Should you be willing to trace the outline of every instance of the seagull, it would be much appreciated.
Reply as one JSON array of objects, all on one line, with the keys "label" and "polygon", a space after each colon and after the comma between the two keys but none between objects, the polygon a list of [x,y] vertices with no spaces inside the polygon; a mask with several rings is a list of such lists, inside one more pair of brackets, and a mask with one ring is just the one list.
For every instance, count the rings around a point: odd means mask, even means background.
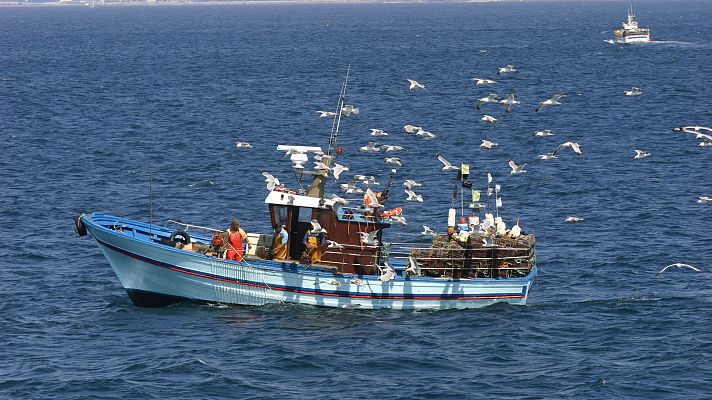
[{"label": "seagull", "polygon": [[502,100],[499,101],[499,103],[504,105],[504,109],[506,112],[510,112],[513,105],[522,103],[519,101],[515,100],[514,95],[515,94],[508,94],[506,99]]},{"label": "seagull", "polygon": [[280,184],[279,180],[272,175],[267,172],[262,172],[262,175],[266,178],[264,182],[267,182],[267,190],[272,191],[278,186],[280,185]]},{"label": "seagull", "polygon": [[486,122],[493,123],[497,121],[497,119],[492,116],[488,115],[484,115],[481,119],[481,120]]},{"label": "seagull", "polygon": [[536,109],[535,108],[535,112],[537,112],[542,108],[548,106],[561,105],[560,101],[559,103],[560,98],[565,96],[565,94],[559,94],[555,95],[551,98],[547,100],[540,102]]},{"label": "seagull", "polygon": [[712,197],[706,196],[698,196],[698,198],[697,203],[702,204],[706,204],[712,202]]},{"label": "seagull", "polygon": [[584,218],[575,216],[568,216],[567,218],[566,216],[565,222],[569,222],[574,223],[583,221]]},{"label": "seagull", "polygon": [[394,280],[396,275],[395,270],[386,262],[385,261],[384,266],[385,267],[378,266],[378,267],[381,272],[381,274],[378,279],[383,282]]},{"label": "seagull", "polygon": [[409,189],[405,189],[405,192],[408,196],[407,201],[414,201],[423,202],[423,198],[422,195],[417,194],[411,190]]},{"label": "seagull", "polygon": [[549,152],[551,153],[548,153],[541,155],[538,156],[538,159],[543,160],[549,160],[558,158],[555,154],[554,152]]},{"label": "seagull", "polygon": [[690,133],[695,134],[700,133],[701,129],[712,133],[712,128],[703,126],[682,126],[680,127],[672,128],[673,131],[682,131],[686,133]]},{"label": "seagull", "polygon": [[335,194],[332,194],[329,196],[335,203],[345,205],[349,204],[349,201]]},{"label": "seagull", "polygon": [[521,234],[521,228],[519,225],[519,218],[516,219],[516,224],[513,226],[509,232],[509,236],[512,238],[516,238],[520,236]]},{"label": "seagull", "polygon": [[407,222],[405,218],[401,215],[394,215],[388,218],[393,222],[396,222],[401,224],[403,225],[407,225]]},{"label": "seagull", "polygon": [[428,131],[426,131],[422,129],[420,129],[415,133],[417,137],[418,136],[423,137],[427,139],[432,139],[437,137],[436,135]]},{"label": "seagull", "polygon": [[574,142],[567,142],[560,144],[551,154],[555,155],[558,151],[562,150],[562,149],[570,147],[574,152],[575,153],[580,156],[583,154],[578,143]]},{"label": "seagull", "polygon": [[355,107],[351,105],[344,105],[341,109],[341,115],[345,117],[349,117],[351,114],[358,115],[359,113],[359,108]]},{"label": "seagull", "polygon": [[340,190],[345,191],[350,194],[351,193],[363,193],[362,189],[356,186],[357,181],[356,183],[352,180],[351,182],[342,184],[339,185],[340,189]]},{"label": "seagull", "polygon": [[554,134],[552,131],[547,129],[548,130],[535,131],[534,134],[535,137],[542,137],[553,136]]},{"label": "seagull", "polygon": [[377,147],[375,142],[368,142],[366,146],[363,146],[359,148],[359,151],[366,152],[379,152],[381,148]]},{"label": "seagull", "polygon": [[634,150],[636,154],[634,157],[634,159],[640,159],[645,158],[651,155],[651,154],[652,153],[640,150],[635,149],[637,150]]},{"label": "seagull", "polygon": [[423,229],[423,232],[420,233],[421,236],[427,236],[425,235],[435,236],[437,235],[436,232],[429,227],[425,225],[422,225]]},{"label": "seagull", "polygon": [[383,207],[383,205],[378,203],[378,199],[374,192],[369,188],[366,191],[366,192],[364,197],[368,199],[369,201],[368,206],[371,208],[379,208]]},{"label": "seagull", "polygon": [[475,78],[470,78],[471,81],[475,82],[476,85],[483,85],[496,84],[497,82],[493,80],[483,78],[479,78],[473,77]]},{"label": "seagull", "polygon": [[342,172],[349,171],[349,168],[340,164],[336,163],[335,163],[332,169],[332,173],[334,177],[335,180],[338,180],[340,175]]},{"label": "seagull", "polygon": [[325,164],[323,162],[317,161],[318,162],[314,162],[315,166],[314,169],[321,171],[331,171],[331,168],[329,167]]},{"label": "seagull", "polygon": [[408,266],[405,271],[406,273],[410,273],[414,275],[419,276],[421,275],[421,271],[420,267],[413,256],[409,256],[408,259]]},{"label": "seagull", "polygon": [[370,131],[370,135],[373,136],[388,136],[388,133],[380,129],[375,129],[371,128]]},{"label": "seagull", "polygon": [[414,187],[420,187],[423,185],[413,180],[408,179],[403,182],[403,186],[408,187],[406,188],[411,189]]},{"label": "seagull", "polygon": [[699,268],[687,264],[679,263],[675,263],[667,266],[666,266],[657,273],[656,272],[656,276],[661,274],[665,272],[670,268],[672,267],[683,268],[688,268],[696,272],[705,272]]},{"label": "seagull", "polygon": [[488,140],[482,140],[482,142],[480,146],[478,147],[483,147],[488,149],[492,149],[494,147],[498,146],[498,144],[490,141]]},{"label": "seagull", "polygon": [[394,164],[399,166],[403,165],[401,163],[401,159],[397,157],[387,157],[383,160],[388,164]]},{"label": "seagull", "polygon": [[498,101],[496,93],[492,93],[485,97],[481,98],[477,100],[476,105],[477,110],[480,110],[480,108],[482,104],[491,103],[495,103]]},{"label": "seagull", "polygon": [[699,142],[698,145],[700,147],[708,147],[712,146],[712,140],[704,140],[706,141]]},{"label": "seagull", "polygon": [[374,176],[357,175],[353,175],[353,179],[358,181],[367,185],[379,185]]},{"label": "seagull", "polygon": [[327,233],[327,230],[322,228],[318,222],[318,221],[314,219],[312,220],[311,221],[312,229],[312,233],[316,234],[323,233]]},{"label": "seagull", "polygon": [[423,130],[423,128],[418,126],[410,125],[409,124],[404,126],[404,130],[407,134],[411,134],[421,130]]},{"label": "seagull", "polygon": [[512,66],[514,65],[506,65],[505,67],[501,67],[497,68],[497,74],[499,74],[515,72],[518,71]]},{"label": "seagull", "polygon": [[407,80],[410,84],[409,88],[410,90],[419,89],[425,89],[425,85],[421,84],[414,80],[408,79]]},{"label": "seagull", "polygon": [[631,90],[627,91],[624,92],[624,95],[628,97],[634,96],[638,96],[642,94],[642,91],[639,89],[641,88],[633,87],[632,86]]},{"label": "seagull", "polygon": [[510,165],[511,170],[510,174],[521,174],[526,172],[527,171],[523,169],[527,164],[525,163],[518,165],[512,160],[510,159],[508,163],[509,167]]},{"label": "seagull", "polygon": [[326,111],[316,111],[319,115],[320,119],[321,118],[335,117],[337,114],[336,112]]},{"label": "seagull", "polygon": [[459,167],[452,166],[452,164],[448,161],[441,155],[437,154],[437,158],[444,166],[441,171],[459,171]]},{"label": "seagull", "polygon": [[328,248],[336,248],[340,250],[343,250],[343,245],[331,240],[327,240],[328,246]]},{"label": "seagull", "polygon": [[395,145],[383,145],[382,144],[381,149],[385,149],[386,152],[395,151],[402,151],[405,149],[401,146]]},{"label": "seagull", "polygon": [[253,145],[249,143],[245,142],[236,142],[235,144],[236,148],[241,149],[248,149],[253,148]]},{"label": "seagull", "polygon": [[314,283],[314,285],[321,285],[323,284],[328,285],[332,285],[337,287],[338,288],[339,287],[341,283],[335,280],[331,279],[332,280],[320,280]]},{"label": "seagull", "polygon": [[361,242],[364,244],[376,246],[380,243],[379,242],[376,238],[377,233],[380,232],[377,230],[373,230],[375,231],[367,232],[359,232],[359,233],[361,237]]}]

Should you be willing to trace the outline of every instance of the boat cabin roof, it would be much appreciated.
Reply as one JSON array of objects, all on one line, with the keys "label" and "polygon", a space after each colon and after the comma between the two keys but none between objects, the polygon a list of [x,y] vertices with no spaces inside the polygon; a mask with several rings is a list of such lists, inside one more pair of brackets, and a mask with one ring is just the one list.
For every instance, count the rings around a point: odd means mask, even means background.
[{"label": "boat cabin roof", "polygon": [[265,200],[265,203],[275,205],[291,206],[324,209],[331,208],[335,204],[334,200],[330,199],[314,197],[298,194],[292,191],[275,189],[275,190],[269,193]]}]

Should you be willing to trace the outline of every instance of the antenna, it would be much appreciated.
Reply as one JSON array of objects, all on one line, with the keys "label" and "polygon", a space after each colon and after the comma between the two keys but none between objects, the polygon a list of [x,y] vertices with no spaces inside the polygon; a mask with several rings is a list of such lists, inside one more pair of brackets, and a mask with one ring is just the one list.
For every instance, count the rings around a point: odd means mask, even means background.
[{"label": "antenna", "polygon": [[344,100],[346,92],[350,70],[350,63],[347,68],[347,71],[345,79],[342,84],[335,117],[332,125],[332,129],[329,142],[329,147],[326,155],[332,156],[334,155],[338,133],[340,127],[340,123],[342,115],[342,111],[344,104]]}]

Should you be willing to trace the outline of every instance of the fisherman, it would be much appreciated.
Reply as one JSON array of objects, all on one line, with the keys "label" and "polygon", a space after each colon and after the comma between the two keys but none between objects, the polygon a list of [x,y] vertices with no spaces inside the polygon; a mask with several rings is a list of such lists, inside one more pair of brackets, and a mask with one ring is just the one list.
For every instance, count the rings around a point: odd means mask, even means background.
[{"label": "fisherman", "polygon": [[275,233],[273,240],[273,259],[282,260],[286,260],[288,257],[288,234],[284,225],[274,225]]},{"label": "fisherman", "polygon": [[322,228],[318,230],[313,228],[308,230],[305,234],[303,239],[303,243],[305,247],[305,251],[308,255],[311,263],[314,263],[319,261],[325,250],[327,244],[325,232]]},{"label": "fisherman", "polygon": [[250,246],[248,241],[246,232],[240,228],[240,222],[234,218],[227,232],[228,236],[227,245],[226,259],[238,261],[242,261],[244,257],[243,243],[247,244],[248,250]]}]

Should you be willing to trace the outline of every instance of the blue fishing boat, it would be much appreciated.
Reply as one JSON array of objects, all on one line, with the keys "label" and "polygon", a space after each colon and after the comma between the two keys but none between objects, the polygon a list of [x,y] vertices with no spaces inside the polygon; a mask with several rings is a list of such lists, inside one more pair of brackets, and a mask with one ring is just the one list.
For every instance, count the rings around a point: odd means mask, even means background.
[{"label": "blue fishing boat", "polygon": [[[266,200],[271,226],[282,226],[290,238],[280,256],[275,257],[274,248],[279,239],[272,233],[245,233],[245,252],[235,259],[225,259],[228,231],[172,221],[160,225],[96,212],[78,215],[74,220],[76,233],[93,237],[134,304],[145,307],[158,307],[184,301],[208,302],[257,306],[272,303],[290,303],[329,307],[374,309],[383,308],[414,310],[426,309],[477,308],[500,302],[525,305],[537,272],[533,236],[522,233],[518,225],[505,231],[500,218],[496,222],[488,212],[482,222],[472,213],[464,224],[456,224],[454,208],[450,210],[448,235],[438,235],[426,229],[422,234],[398,241],[386,241],[384,231],[397,229],[404,220],[398,207],[387,211],[385,205],[396,174],[393,170],[385,190],[379,194],[367,189],[363,198],[348,201],[337,196],[325,194],[326,183],[338,175],[335,160],[341,152],[336,143],[341,120],[359,109],[344,104],[348,75],[341,89],[328,149],[324,151],[319,147],[280,145],[277,149],[289,155],[295,169],[311,180],[307,189],[293,190],[286,188],[270,175],[266,174],[269,192]],[[304,166],[311,155],[319,160],[315,170],[306,172]],[[324,235],[314,248],[302,239],[307,236]],[[467,188],[466,175],[460,170],[457,181]],[[352,185],[347,185],[347,192],[364,193]]]}]

